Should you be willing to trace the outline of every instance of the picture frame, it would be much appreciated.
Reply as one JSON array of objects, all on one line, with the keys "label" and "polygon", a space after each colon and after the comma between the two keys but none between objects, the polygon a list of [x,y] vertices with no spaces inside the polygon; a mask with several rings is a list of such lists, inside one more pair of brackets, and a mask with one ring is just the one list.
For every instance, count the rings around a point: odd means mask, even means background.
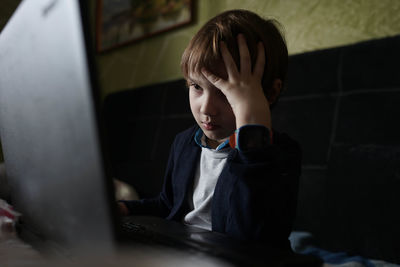
[{"label": "picture frame", "polygon": [[192,22],[193,18],[193,0],[97,0],[96,35],[96,46],[98,52],[103,52],[135,42],[145,39],[152,36],[184,26]]}]

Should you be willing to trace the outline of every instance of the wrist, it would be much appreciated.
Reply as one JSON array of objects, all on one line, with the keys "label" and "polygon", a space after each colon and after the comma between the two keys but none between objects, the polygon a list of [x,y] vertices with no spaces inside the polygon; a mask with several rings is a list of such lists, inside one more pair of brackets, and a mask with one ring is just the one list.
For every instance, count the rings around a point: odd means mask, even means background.
[{"label": "wrist", "polygon": [[233,110],[235,115],[236,121],[236,127],[237,129],[245,125],[254,124],[263,125],[270,129],[271,127],[271,117],[269,103],[263,93],[262,95],[255,97],[250,98],[249,101],[245,101],[235,106]]},{"label": "wrist", "polygon": [[234,134],[230,138],[230,146],[239,150],[240,151],[244,152],[255,149],[261,149],[265,148],[271,144],[272,144],[272,131],[263,125],[257,125],[251,124],[253,125],[246,125],[241,127],[236,130]]},{"label": "wrist", "polygon": [[235,114],[236,122],[236,128],[238,129],[246,125],[262,125],[268,128],[269,129],[271,129],[272,125],[271,124],[271,118],[269,106],[266,105],[262,107],[253,107],[240,110]]},{"label": "wrist", "polygon": [[120,201],[117,202],[118,207],[118,211],[121,216],[127,216],[131,213],[130,212],[128,208],[124,202]]}]

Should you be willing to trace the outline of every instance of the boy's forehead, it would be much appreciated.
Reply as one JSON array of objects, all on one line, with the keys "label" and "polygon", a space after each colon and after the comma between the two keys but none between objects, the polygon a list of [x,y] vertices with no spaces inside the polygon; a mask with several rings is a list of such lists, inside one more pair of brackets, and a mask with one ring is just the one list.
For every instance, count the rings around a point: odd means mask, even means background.
[{"label": "boy's forehead", "polygon": [[206,89],[206,88],[211,90],[212,89],[219,90],[209,81],[208,81],[206,77],[200,72],[192,72],[187,79],[187,85],[190,86],[191,84],[195,84],[200,86],[201,88]]},{"label": "boy's forehead", "polygon": [[222,60],[218,60],[211,63],[206,66],[198,66],[198,68],[193,68],[189,71],[188,75],[188,79],[195,82],[199,81],[203,78],[205,78],[201,72],[202,69],[204,68],[211,72],[215,75],[226,80],[228,77],[226,70],[225,65]]},{"label": "boy's forehead", "polygon": [[187,80],[189,83],[192,82],[200,85],[206,82],[207,80],[203,74],[199,71],[191,71],[188,76],[187,79]]}]

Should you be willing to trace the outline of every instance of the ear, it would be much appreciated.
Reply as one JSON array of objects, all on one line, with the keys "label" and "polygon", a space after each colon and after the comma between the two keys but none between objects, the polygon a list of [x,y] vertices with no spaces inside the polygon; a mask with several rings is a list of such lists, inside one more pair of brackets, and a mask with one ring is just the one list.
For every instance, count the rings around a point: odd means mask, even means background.
[{"label": "ear", "polygon": [[273,82],[273,84],[270,92],[268,98],[269,103],[272,104],[276,101],[280,94],[282,89],[282,81],[279,79],[275,79]]}]

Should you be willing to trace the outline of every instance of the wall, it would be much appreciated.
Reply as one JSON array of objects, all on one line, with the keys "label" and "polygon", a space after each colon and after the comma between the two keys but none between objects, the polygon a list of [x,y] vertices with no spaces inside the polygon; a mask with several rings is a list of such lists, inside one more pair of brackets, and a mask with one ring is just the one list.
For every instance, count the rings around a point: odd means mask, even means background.
[{"label": "wall", "polygon": [[[277,19],[283,24],[290,54],[337,46],[380,37],[395,35],[400,33],[400,1],[396,0],[270,0],[250,0],[246,1],[236,0],[196,0],[196,19],[192,25],[145,40],[107,53],[98,55],[99,70],[103,96],[117,91],[181,78],[179,66],[180,57],[191,36],[211,17],[226,9],[243,8],[258,12],[260,15],[273,17]],[[2,0],[0,4],[0,31],[19,2],[18,0]]]},{"label": "wall", "polygon": [[104,95],[117,91],[181,78],[179,64],[181,54],[192,36],[208,19],[226,9],[243,8],[255,11],[263,16],[276,18],[283,24],[290,54],[295,54],[307,51],[338,46],[381,37],[395,35],[400,33],[400,1],[396,0],[272,0],[265,1],[257,0],[243,1],[239,0],[196,0],[196,19],[192,25],[148,39],[138,43],[126,46],[98,56],[100,77]]}]

